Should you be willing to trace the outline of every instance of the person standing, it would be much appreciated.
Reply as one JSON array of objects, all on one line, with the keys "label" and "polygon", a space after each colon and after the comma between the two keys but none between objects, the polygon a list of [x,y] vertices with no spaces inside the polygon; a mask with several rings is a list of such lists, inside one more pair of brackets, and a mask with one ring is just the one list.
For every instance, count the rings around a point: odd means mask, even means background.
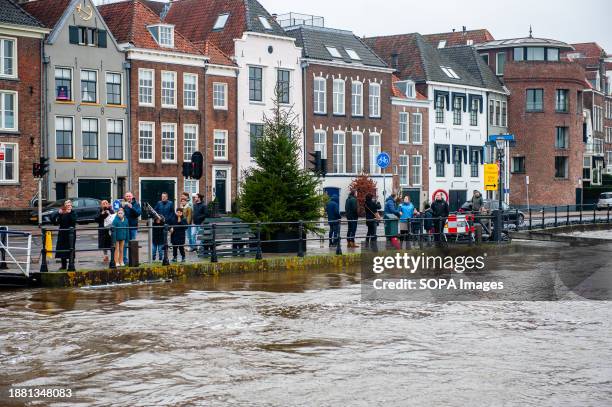
[{"label": "person standing", "polygon": [[340,243],[339,239],[340,235],[340,221],[341,217],[338,203],[339,199],[337,195],[332,195],[326,207],[329,228],[329,247],[333,247]]},{"label": "person standing", "polygon": [[173,202],[169,200],[168,193],[163,191],[161,195],[161,200],[155,205],[154,209],[159,215],[163,216],[167,223],[171,223],[174,217],[174,206]]},{"label": "person standing", "polygon": [[364,206],[366,221],[367,230],[366,239],[366,248],[375,248],[377,239],[376,232],[379,217],[378,212],[380,205],[374,201],[372,194],[367,194],[365,200]]},{"label": "person standing", "polygon": [[76,229],[74,231],[71,242],[70,235],[70,228],[75,228],[77,221],[77,216],[72,207],[72,201],[66,200],[63,205],[53,217],[53,223],[59,225],[58,235],[56,245],[56,253],[55,258],[61,260],[61,266],[60,270],[67,270],[67,264],[71,254],[70,252],[71,248],[75,248],[76,240]]},{"label": "person standing", "polygon": [[415,213],[415,207],[411,202],[410,198],[407,194],[403,199],[403,202],[399,205],[400,219],[400,240],[403,242],[407,242],[409,239],[411,228],[411,221]]},{"label": "person standing", "polygon": [[104,254],[103,262],[108,262],[109,258],[107,252],[111,248],[112,240],[110,230],[106,224],[109,217],[114,214],[114,209],[113,211],[111,204],[106,200],[102,200],[98,215],[95,219],[98,225],[98,248],[103,250],[103,256]]},{"label": "person standing", "polygon": [[126,217],[124,208],[119,208],[117,215],[113,221],[112,226],[112,240],[115,247],[114,259],[116,267],[121,267],[125,266],[124,251],[126,244],[130,239],[130,230],[129,223]]},{"label": "person standing", "polygon": [[480,212],[482,207],[483,207],[483,199],[481,193],[477,190],[473,190],[473,195],[471,199],[471,210],[476,213]]},{"label": "person standing", "polygon": [[392,239],[396,238],[398,234],[398,222],[400,215],[399,209],[396,203],[396,193],[390,194],[385,201],[384,212],[384,219],[385,233],[387,244],[388,245],[391,243]]},{"label": "person standing", "polygon": [[163,218],[159,216],[156,216],[153,223],[152,240],[152,260],[155,261],[157,254],[160,261],[164,259],[164,247],[167,243],[167,239],[164,228],[165,222]]},{"label": "person standing", "polygon": [[172,223],[171,234],[171,241],[172,245],[173,257],[172,262],[177,262],[177,251],[180,251],[181,257],[181,262],[185,262],[185,237],[187,226],[187,222],[184,216],[183,209],[179,207],[176,211],[176,214]]},{"label": "person standing", "polygon": [[188,192],[182,192],[180,200],[180,206],[183,210],[183,214],[188,226],[186,232],[186,237],[188,244],[185,250],[187,251],[191,251],[194,243],[194,239],[192,235],[193,228],[191,227],[192,221],[192,204]]},{"label": "person standing", "polygon": [[[129,241],[135,241],[137,238],[138,224],[138,220],[142,213],[141,206],[136,200],[131,192],[127,192],[124,196],[124,201],[122,204],[124,211],[124,216],[128,222],[129,228]],[[128,245],[124,244],[123,255],[123,261],[126,262],[128,261]]]},{"label": "person standing", "polygon": [[204,196],[199,193],[194,195],[194,201],[192,214],[192,218],[194,237],[194,250],[197,250],[197,235],[199,228],[199,226],[203,224],[206,218],[207,214],[207,206],[204,200]]},{"label": "person standing", "polygon": [[355,243],[355,238],[358,222],[358,204],[356,196],[356,192],[352,190],[346,200],[345,205],[345,212],[348,223],[347,238],[347,247],[352,248],[357,248],[360,246]]},{"label": "person standing", "polygon": [[442,194],[443,193],[439,192],[435,195],[435,199],[431,206],[434,228],[434,240],[440,243],[445,223],[447,218],[449,214],[449,208],[448,203],[442,198]]}]

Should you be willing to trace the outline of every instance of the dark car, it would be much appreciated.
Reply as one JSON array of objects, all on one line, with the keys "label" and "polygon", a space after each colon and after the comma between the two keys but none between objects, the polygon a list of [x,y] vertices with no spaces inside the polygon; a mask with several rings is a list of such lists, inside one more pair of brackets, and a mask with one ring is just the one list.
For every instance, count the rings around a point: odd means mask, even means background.
[{"label": "dark car", "polygon": [[[504,202],[502,202],[502,208],[504,212],[503,217],[505,222],[510,223],[516,223],[518,219],[518,224],[521,225],[524,223],[525,216],[523,212],[514,208],[513,208]],[[486,210],[490,212],[495,211],[499,208],[499,201],[495,200],[483,200],[483,206]],[[468,201],[463,204],[459,210],[459,212],[472,212],[472,205],[470,201]]]},{"label": "dark car", "polygon": [[[77,223],[89,223],[93,222],[98,214],[100,206],[100,200],[92,198],[70,198],[73,205],[73,209],[77,215]],[[63,205],[66,200],[59,200],[50,203],[42,209],[42,224],[50,224],[52,218],[59,210]],[[38,210],[33,210],[30,219],[33,222],[38,222]]]}]

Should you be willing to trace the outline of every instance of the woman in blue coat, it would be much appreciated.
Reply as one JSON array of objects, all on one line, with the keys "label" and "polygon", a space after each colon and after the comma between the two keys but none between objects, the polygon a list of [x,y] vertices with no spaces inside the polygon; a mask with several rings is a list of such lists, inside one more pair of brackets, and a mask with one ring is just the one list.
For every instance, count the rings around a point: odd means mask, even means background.
[{"label": "woman in blue coat", "polygon": [[124,259],[124,248],[130,237],[129,227],[129,223],[125,215],[125,212],[123,208],[119,208],[116,216],[112,223],[112,240],[115,247],[114,259],[117,267],[125,266]]}]

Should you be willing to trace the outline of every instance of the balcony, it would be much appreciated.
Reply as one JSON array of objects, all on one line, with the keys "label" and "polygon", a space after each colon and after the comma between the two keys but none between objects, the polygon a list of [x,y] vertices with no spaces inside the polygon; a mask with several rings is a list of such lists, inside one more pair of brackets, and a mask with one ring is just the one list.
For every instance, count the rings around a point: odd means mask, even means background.
[{"label": "balcony", "polygon": [[585,154],[591,155],[594,156],[604,156],[604,144],[602,139],[600,139],[594,138],[591,142],[587,143],[585,147]]},{"label": "balcony", "polygon": [[283,28],[285,29],[289,27],[304,26],[320,27],[324,27],[324,17],[305,14],[290,12],[290,13],[279,15],[276,18],[277,23]]}]

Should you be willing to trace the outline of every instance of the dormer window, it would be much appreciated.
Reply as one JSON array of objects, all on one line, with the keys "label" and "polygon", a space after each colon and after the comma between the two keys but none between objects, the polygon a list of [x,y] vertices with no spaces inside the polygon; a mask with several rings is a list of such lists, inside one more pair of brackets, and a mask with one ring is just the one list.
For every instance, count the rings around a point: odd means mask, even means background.
[{"label": "dormer window", "polygon": [[337,48],[330,46],[326,46],[326,48],[330,55],[335,58],[342,58],[342,57]]},{"label": "dormer window", "polygon": [[446,44],[446,40],[441,40],[440,42],[439,40],[438,47],[439,49],[444,48],[445,48]]},{"label": "dormer window", "polygon": [[415,86],[414,82],[408,81],[406,83],[405,93],[406,97],[410,98],[414,98],[415,96]]},{"label": "dormer window", "polygon": [[264,29],[268,30],[272,30],[272,27],[270,23],[267,19],[267,18],[263,16],[260,16],[258,17],[261,24],[263,25]]},{"label": "dormer window", "polygon": [[469,39],[466,41],[466,45],[470,46],[473,45],[473,39]]},{"label": "dormer window", "polygon": [[345,50],[349,56],[352,60],[361,60],[360,56],[359,56],[355,50],[349,48],[345,48]]},{"label": "dormer window", "polygon": [[170,25],[164,25],[160,24],[158,25],[149,26],[148,28],[151,34],[159,45],[162,47],[173,48],[174,46],[174,26]]},{"label": "dormer window", "polygon": [[220,14],[217,18],[213,27],[213,30],[222,30],[225,26],[229,17],[229,13],[223,13],[225,14]]},{"label": "dormer window", "polygon": [[444,67],[442,66],[440,67],[443,71],[449,78],[456,79],[460,79],[460,78],[453,69],[449,67]]}]

